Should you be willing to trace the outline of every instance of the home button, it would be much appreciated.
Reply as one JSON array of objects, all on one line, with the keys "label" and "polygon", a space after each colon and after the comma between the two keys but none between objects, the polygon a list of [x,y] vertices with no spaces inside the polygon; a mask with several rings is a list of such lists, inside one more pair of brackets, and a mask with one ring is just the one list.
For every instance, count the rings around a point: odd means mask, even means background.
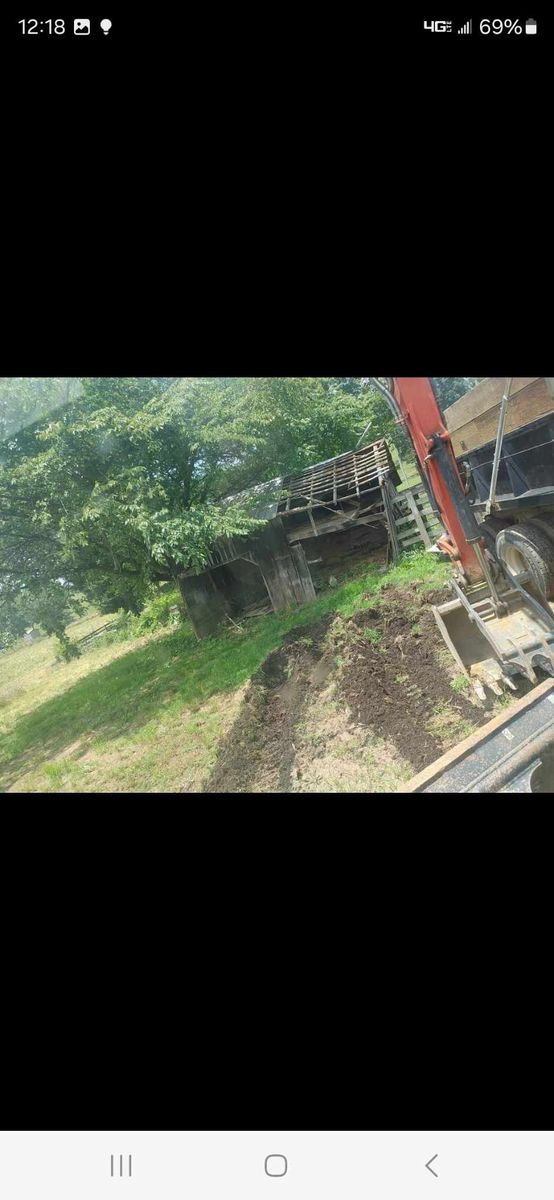
[{"label": "home button", "polygon": [[287,1173],[288,1165],[286,1157],[284,1155],[274,1154],[266,1157],[265,1162],[265,1170],[266,1174],[272,1177],[282,1177]]}]

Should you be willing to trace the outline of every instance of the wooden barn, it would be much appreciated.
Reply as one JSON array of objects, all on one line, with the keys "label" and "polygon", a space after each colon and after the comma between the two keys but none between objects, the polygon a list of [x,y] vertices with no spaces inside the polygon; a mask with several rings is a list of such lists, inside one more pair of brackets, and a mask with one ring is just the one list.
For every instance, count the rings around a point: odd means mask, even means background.
[{"label": "wooden barn", "polygon": [[295,607],[314,599],[317,587],[327,584],[334,570],[344,566],[346,561],[367,557],[378,546],[390,544],[395,558],[402,545],[421,541],[428,546],[440,532],[420,483],[399,493],[395,487],[402,481],[385,439],[380,440],[310,467],[297,475],[274,479],[241,493],[252,515],[266,521],[252,536],[220,539],[211,548],[208,564],[201,570],[190,570],[180,574],[179,583],[193,627],[199,637],[211,635],[222,621],[269,611]]}]

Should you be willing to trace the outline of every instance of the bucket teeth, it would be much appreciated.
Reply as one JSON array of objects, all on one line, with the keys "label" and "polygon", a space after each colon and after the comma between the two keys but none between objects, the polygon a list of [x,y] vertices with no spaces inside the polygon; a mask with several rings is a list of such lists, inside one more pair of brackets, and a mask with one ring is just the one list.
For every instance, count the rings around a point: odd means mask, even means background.
[{"label": "bucket teeth", "polygon": [[513,680],[508,670],[502,670],[499,663],[492,659],[488,659],[471,667],[471,679],[474,689],[481,700],[486,700],[486,688],[490,689],[494,695],[501,697],[507,688],[513,691],[517,691],[517,685]]},{"label": "bucket teeth", "polygon": [[[535,599],[517,583],[501,596],[502,603],[508,606],[506,613],[501,616],[494,609],[491,597],[484,588],[463,591],[455,581],[450,580],[458,598],[433,607],[433,611],[443,637],[458,663],[473,682],[477,678],[479,684],[497,696],[502,694],[499,687],[517,691],[523,675],[533,687],[539,683],[537,671],[546,673],[554,678],[554,604]],[[512,683],[515,675],[518,683]]]},{"label": "bucket teeth", "polygon": [[554,676],[554,666],[551,659],[545,656],[536,662],[539,667],[551,676]]},{"label": "bucket teeth", "polygon": [[505,674],[502,675],[502,680],[505,686],[509,688],[516,693],[517,690],[517,686],[509,676]]}]

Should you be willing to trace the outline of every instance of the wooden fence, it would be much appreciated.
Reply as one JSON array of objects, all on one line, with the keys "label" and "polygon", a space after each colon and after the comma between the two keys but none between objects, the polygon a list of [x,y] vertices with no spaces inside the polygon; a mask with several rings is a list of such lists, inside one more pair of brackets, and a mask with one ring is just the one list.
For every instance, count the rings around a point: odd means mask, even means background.
[{"label": "wooden fence", "polygon": [[81,649],[85,648],[89,644],[98,637],[111,630],[116,628],[119,624],[119,619],[112,620],[114,621],[109,622],[73,643]]}]

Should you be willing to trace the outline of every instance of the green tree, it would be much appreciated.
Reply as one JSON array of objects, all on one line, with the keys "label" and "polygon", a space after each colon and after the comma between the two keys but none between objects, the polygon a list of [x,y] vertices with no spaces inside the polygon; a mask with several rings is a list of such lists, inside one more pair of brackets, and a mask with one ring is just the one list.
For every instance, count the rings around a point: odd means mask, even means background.
[{"label": "green tree", "polygon": [[[0,455],[0,611],[22,602],[57,606],[64,620],[83,594],[104,612],[121,608],[139,611],[152,585],[168,579],[177,582],[184,569],[203,566],[214,539],[226,535],[241,535],[259,527],[244,498],[222,505],[220,501],[260,482],[298,470],[352,448],[369,422],[367,441],[397,430],[381,397],[362,380],[322,378],[85,378],[67,392],[66,400],[37,419],[19,424],[5,404],[6,435]],[[31,395],[27,415],[32,414]]]},{"label": "green tree", "polygon": [[447,408],[467,392],[477,385],[481,381],[481,377],[434,377],[432,380],[439,403],[443,409]]},{"label": "green tree", "polygon": [[0,377],[0,444],[8,437],[14,438],[18,434],[22,434],[26,428],[64,406],[80,392],[80,381],[75,378],[60,378]]},{"label": "green tree", "polygon": [[22,635],[29,626],[37,626],[50,636],[55,635],[59,641],[62,655],[66,658],[77,657],[79,652],[76,646],[70,642],[65,632],[67,623],[86,610],[86,599],[63,580],[54,580],[38,588],[21,587],[17,592],[7,593],[0,588],[0,647],[6,648]]}]

